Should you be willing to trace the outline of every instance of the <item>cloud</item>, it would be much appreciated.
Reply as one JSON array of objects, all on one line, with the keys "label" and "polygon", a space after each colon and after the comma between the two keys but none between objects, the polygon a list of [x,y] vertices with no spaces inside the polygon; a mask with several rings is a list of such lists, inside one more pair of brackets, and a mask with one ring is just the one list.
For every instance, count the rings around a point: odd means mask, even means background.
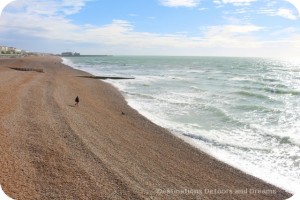
[{"label": "cloud", "polygon": [[205,7],[202,7],[197,10],[202,11],[209,9]]},{"label": "cloud", "polygon": [[27,14],[32,14],[48,16],[66,16],[74,14],[79,13],[81,9],[85,6],[86,2],[90,1],[92,0],[54,0],[50,1],[30,0],[18,0],[12,4],[11,3],[10,8],[15,10],[15,11]]},{"label": "cloud", "polygon": [[[0,33],[7,33],[14,32],[22,35],[60,41],[63,43],[68,42],[82,44],[94,44],[110,46],[125,46],[132,49],[147,48],[195,48],[212,47],[221,46],[225,48],[232,48],[257,47],[259,42],[253,37],[248,35],[264,28],[252,25],[243,25],[212,26],[207,28],[202,34],[200,31],[198,36],[190,37],[182,33],[178,34],[165,34],[146,32],[141,32],[135,31],[135,27],[131,22],[124,20],[113,20],[111,23],[100,26],[88,25],[78,25],[74,24],[69,20],[64,17],[65,13],[70,13],[65,11],[65,7],[61,8],[64,12],[57,8],[55,4],[50,4],[51,9],[48,10],[48,15],[43,14],[47,12],[41,7],[46,6],[41,2],[36,6],[36,11],[25,9],[26,13],[10,12],[5,13],[0,21]],[[75,8],[70,8],[71,12]]]},{"label": "cloud", "polygon": [[227,26],[222,26],[222,29],[228,31],[226,32],[237,33],[246,33],[255,32],[263,29],[263,27],[252,25],[225,25]]},{"label": "cloud", "polygon": [[256,0],[214,0],[213,2],[216,4],[220,5],[221,4],[233,4],[235,6],[248,6],[253,2],[258,1]]},{"label": "cloud", "polygon": [[283,36],[281,35],[287,36],[285,35],[290,36],[295,34],[299,31],[294,27],[288,27],[286,28],[272,32],[271,35],[274,36]]},{"label": "cloud", "polygon": [[199,4],[199,0],[160,0],[161,5],[169,7],[197,7]]},{"label": "cloud", "polygon": [[209,46],[220,46],[224,48],[242,48],[246,47],[249,48],[257,48],[261,47],[261,42],[250,33],[256,32],[263,29],[263,27],[261,27],[253,25],[225,25],[223,26],[214,26],[208,27],[206,33],[205,31],[204,37],[206,41],[206,45]]},{"label": "cloud", "polygon": [[89,40],[99,42],[102,44],[111,45],[124,45],[134,47],[158,47],[181,48],[186,48],[209,47],[219,46],[231,48],[234,47],[238,48],[251,47],[257,47],[259,42],[253,37],[249,36],[249,34],[263,29],[262,27],[251,25],[247,25],[239,26],[235,25],[219,26],[212,26],[207,28],[202,37],[188,37],[185,33],[175,34],[163,34],[144,32],[138,32],[134,31],[134,26],[130,22],[121,20],[115,20],[110,24],[101,27],[88,29],[82,34],[86,37],[82,39],[86,42]]},{"label": "cloud", "polygon": [[265,14],[271,16],[278,16],[291,20],[297,20],[298,18],[298,17],[292,10],[285,8],[274,9],[270,8],[267,8],[263,9],[257,10],[257,13],[260,14]]},{"label": "cloud", "polygon": [[[78,13],[87,2],[83,0],[78,0],[68,1],[64,0],[50,1],[26,0],[19,0],[9,6],[3,14],[0,21],[0,37],[7,41],[11,39],[17,44],[22,44],[26,43],[28,47],[37,46],[41,49],[41,44],[46,44],[45,49],[51,45],[51,52],[57,53],[65,48],[72,49],[85,53],[96,54],[100,52],[110,54],[139,54],[183,55],[222,55],[226,56],[233,55],[238,56],[249,55],[253,56],[276,55],[276,47],[285,47],[287,53],[297,52],[296,48],[299,47],[300,42],[295,29],[293,33],[293,39],[290,34],[293,30],[286,30],[286,33],[277,33],[277,35],[284,39],[280,41],[267,41],[258,36],[261,31],[269,31],[268,27],[263,27],[252,24],[242,25],[242,22],[237,23],[236,20],[231,20],[228,25],[209,26],[200,28],[198,34],[191,36],[183,32],[171,34],[163,34],[161,33],[136,31],[135,23],[125,20],[116,19],[104,25],[75,24],[73,21],[69,20],[67,16],[73,13]],[[38,45],[31,44],[33,40],[38,41]],[[273,15],[277,14],[274,10]],[[282,53],[279,49],[278,54]],[[25,44],[22,48],[26,48]]]},{"label": "cloud", "polygon": [[6,12],[2,17],[0,21],[0,33],[17,33],[21,35],[65,42],[82,43],[95,43],[101,45],[125,45],[133,47],[158,46],[175,47],[185,47],[199,45],[199,38],[191,38],[178,34],[163,34],[144,32],[138,32],[134,31],[134,26],[129,21],[121,20],[113,20],[110,24],[106,24],[101,26],[87,25],[77,25],[73,23],[65,17],[66,15],[77,12],[84,6],[85,1],[81,0],[46,1],[30,0],[22,1],[20,0],[13,5],[10,12]]},{"label": "cloud", "polygon": [[284,0],[290,3],[296,8],[298,12],[298,16],[300,16],[300,1],[298,0]]},{"label": "cloud", "polygon": [[274,14],[278,16],[279,16],[292,20],[297,20],[298,17],[293,13],[294,12],[288,9],[282,8],[281,8]]},{"label": "cloud", "polygon": [[1,0],[0,5],[0,15],[1,15],[4,8],[10,3],[14,1],[15,0]]}]

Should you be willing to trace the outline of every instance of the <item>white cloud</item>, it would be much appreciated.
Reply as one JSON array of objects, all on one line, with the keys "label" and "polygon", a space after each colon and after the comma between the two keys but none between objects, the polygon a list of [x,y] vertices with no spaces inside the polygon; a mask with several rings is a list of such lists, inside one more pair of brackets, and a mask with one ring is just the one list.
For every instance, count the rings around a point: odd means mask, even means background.
[{"label": "white cloud", "polygon": [[250,34],[250,33],[258,31],[263,29],[263,27],[256,26],[252,25],[226,25],[224,26],[214,26],[208,27],[207,31],[205,33],[205,37],[204,37],[207,43],[207,45],[212,46],[219,46],[228,48],[232,47],[233,48],[245,48],[243,47],[252,48],[257,48],[261,47],[261,41],[260,41],[256,38]]},{"label": "white cloud", "polygon": [[281,8],[274,14],[278,16],[279,16],[292,20],[297,20],[298,17],[295,15],[294,15],[293,11],[288,9],[282,8]]},{"label": "white cloud", "polygon": [[289,36],[296,34],[298,31],[295,27],[287,27],[289,28],[280,29],[282,30],[277,30],[272,33],[271,34],[271,35],[276,36],[288,35]]},{"label": "white cloud", "polygon": [[228,16],[230,17],[227,16],[223,16],[223,19],[227,21],[227,24],[236,24],[234,25],[240,24],[244,24],[243,21],[243,19],[235,17]]},{"label": "white cloud", "polygon": [[195,7],[199,5],[199,0],[160,0],[160,2],[163,6],[174,7]]},{"label": "white cloud", "polygon": [[0,15],[1,15],[3,10],[7,5],[13,1],[15,0],[1,0],[0,5]]},{"label": "white cloud", "polygon": [[285,8],[281,8],[277,9],[273,8],[265,8],[255,11],[259,14],[263,14],[271,16],[278,16],[291,20],[297,20],[299,17],[293,12],[295,11]]},{"label": "white cloud", "polygon": [[269,1],[267,5],[267,6],[261,8],[256,11],[256,13],[261,14],[263,14],[271,16],[278,16],[291,20],[295,20],[299,19],[300,15],[299,13],[300,5],[300,1],[298,0],[284,0],[292,4],[296,9],[297,10],[293,9],[284,7],[277,7],[276,1]]},{"label": "white cloud", "polygon": [[223,29],[227,31],[227,32],[236,33],[246,33],[255,32],[263,29],[263,27],[252,25],[225,25],[227,26],[223,26]]},{"label": "white cloud", "polygon": [[78,13],[85,5],[86,3],[87,2],[92,0],[54,0],[50,1],[30,0],[18,0],[11,4],[10,3],[10,7],[22,13],[31,14],[43,15],[48,16],[65,16]]},{"label": "white cloud", "polygon": [[223,4],[233,4],[235,6],[247,6],[251,4],[253,2],[258,1],[256,0],[214,0],[213,2],[218,5]]},{"label": "white cloud", "polygon": [[290,3],[296,8],[298,12],[298,16],[300,16],[300,1],[298,0],[284,0]]},{"label": "white cloud", "polygon": [[198,9],[200,11],[208,10],[207,9],[209,8],[203,7]]}]

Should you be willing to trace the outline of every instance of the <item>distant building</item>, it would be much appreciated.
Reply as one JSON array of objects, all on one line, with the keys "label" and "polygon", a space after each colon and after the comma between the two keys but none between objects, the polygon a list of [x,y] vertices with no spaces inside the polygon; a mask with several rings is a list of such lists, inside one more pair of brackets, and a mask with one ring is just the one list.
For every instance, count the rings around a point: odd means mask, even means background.
[{"label": "distant building", "polygon": [[60,56],[66,56],[64,57],[71,56],[80,56],[80,53],[74,52],[75,53],[71,52],[64,52],[60,54],[62,55]]},{"label": "distant building", "polygon": [[25,52],[23,50],[17,49],[14,51],[18,54],[19,53]]},{"label": "distant building", "polygon": [[24,53],[24,51],[16,48],[15,47],[1,46],[0,47],[0,54],[19,54]]},{"label": "distant building", "polygon": [[1,52],[4,51],[6,51],[4,52],[8,51],[8,47],[6,46],[0,46],[0,50]]},{"label": "distant building", "polygon": [[63,56],[72,56],[74,54],[71,52],[64,52],[60,54]]}]

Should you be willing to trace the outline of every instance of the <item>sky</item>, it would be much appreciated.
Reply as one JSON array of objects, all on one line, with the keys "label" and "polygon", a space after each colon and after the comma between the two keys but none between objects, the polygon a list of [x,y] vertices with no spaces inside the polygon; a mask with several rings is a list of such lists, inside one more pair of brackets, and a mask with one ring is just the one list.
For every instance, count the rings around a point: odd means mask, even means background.
[{"label": "sky", "polygon": [[[5,6],[0,17],[0,45],[11,46],[30,51],[38,52],[57,53],[68,51],[79,52],[83,54],[138,55],[171,55],[194,56],[227,56],[268,57],[299,57],[300,49],[300,25],[299,0],[16,0]],[[6,2],[11,0],[0,0]]]}]

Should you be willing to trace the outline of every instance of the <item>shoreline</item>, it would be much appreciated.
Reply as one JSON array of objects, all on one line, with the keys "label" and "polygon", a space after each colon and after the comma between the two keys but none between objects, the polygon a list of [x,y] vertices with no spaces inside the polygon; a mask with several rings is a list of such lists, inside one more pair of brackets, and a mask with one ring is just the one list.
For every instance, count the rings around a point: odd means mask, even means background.
[{"label": "shoreline", "polygon": [[[105,197],[131,199],[157,198],[162,199],[177,199],[186,198],[193,199],[197,196],[203,199],[232,199],[236,198],[251,199],[286,199],[292,194],[232,167],[193,147],[147,119],[132,108],[128,106],[125,99],[118,90],[109,84],[101,81],[74,77],[78,75],[89,75],[88,73],[74,69],[61,63],[60,58],[56,57],[32,57],[28,58],[1,60],[0,67],[2,84],[0,92],[6,92],[12,100],[8,103],[4,100],[0,118],[4,120],[4,124],[0,128],[3,137],[1,141],[7,141],[8,146],[1,143],[1,152],[8,152],[1,156],[1,163],[4,167],[0,175],[2,185],[5,192],[12,197],[23,199],[32,195],[38,199],[65,198],[101,198]],[[6,67],[42,67],[45,73],[12,71]],[[73,107],[73,99],[77,94],[82,98],[78,108]],[[16,92],[12,92],[11,87],[17,87]]]}]

